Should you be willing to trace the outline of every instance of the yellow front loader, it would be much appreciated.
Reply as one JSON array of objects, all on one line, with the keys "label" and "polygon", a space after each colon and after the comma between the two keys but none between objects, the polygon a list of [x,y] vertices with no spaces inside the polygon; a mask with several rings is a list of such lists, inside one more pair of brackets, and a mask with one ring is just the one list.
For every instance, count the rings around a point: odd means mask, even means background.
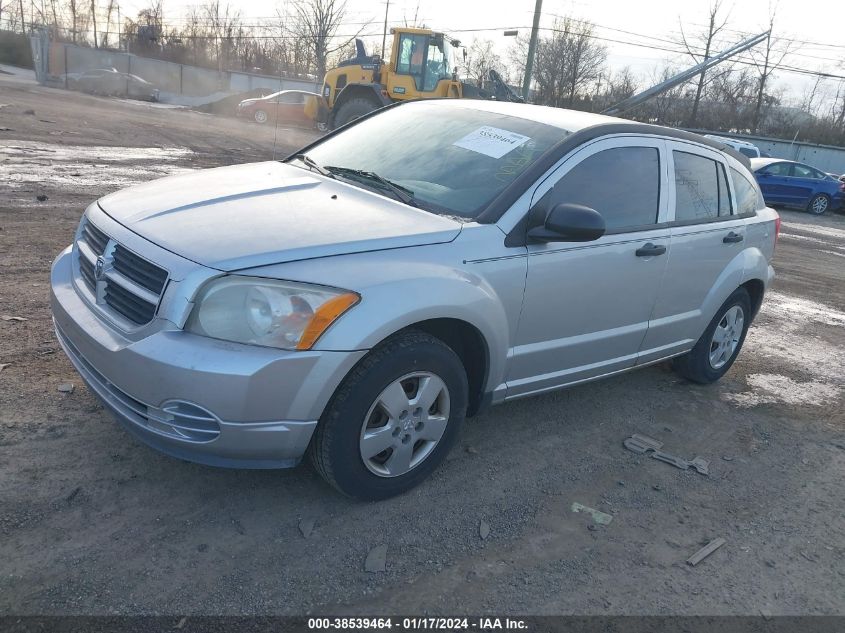
[{"label": "yellow front loader", "polygon": [[429,98],[467,98],[494,99],[519,102],[523,101],[501,78],[495,71],[491,71],[492,93],[458,80],[456,57],[460,42],[448,38],[445,34],[419,28],[397,28],[391,30],[393,40],[390,59],[386,61],[375,55],[367,56],[361,40],[356,40],[357,57],[341,62],[337,67],[327,71],[322,89],[327,108],[321,112],[320,124],[331,130],[396,101]]}]

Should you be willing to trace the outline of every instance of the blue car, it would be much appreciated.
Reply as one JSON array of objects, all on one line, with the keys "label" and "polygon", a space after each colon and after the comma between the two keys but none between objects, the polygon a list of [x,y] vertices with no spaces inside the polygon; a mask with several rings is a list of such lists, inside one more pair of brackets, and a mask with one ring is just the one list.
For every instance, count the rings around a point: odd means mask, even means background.
[{"label": "blue car", "polygon": [[800,208],[816,215],[821,215],[830,209],[840,209],[845,201],[845,184],[825,173],[808,165],[794,161],[771,158],[752,158],[750,162],[753,171],[762,191],[766,204],[770,206],[780,205]]}]

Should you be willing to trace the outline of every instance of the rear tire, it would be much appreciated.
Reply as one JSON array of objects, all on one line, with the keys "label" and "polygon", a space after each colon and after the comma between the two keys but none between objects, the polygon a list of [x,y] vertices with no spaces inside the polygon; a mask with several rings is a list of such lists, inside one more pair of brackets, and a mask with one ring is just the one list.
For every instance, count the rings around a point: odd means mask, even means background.
[{"label": "rear tire", "polygon": [[[710,384],[720,379],[731,367],[738,355],[744,342],[751,319],[751,301],[748,292],[743,288],[738,288],[722,305],[692,350],[686,354],[675,359],[673,363],[675,371],[687,379],[700,384]],[[729,322],[738,314],[743,322],[739,324]]]},{"label": "rear tire", "polygon": [[[417,330],[407,330],[391,337],[372,350],[350,373],[339,386],[320,420],[309,447],[309,456],[317,472],[332,486],[345,495],[363,500],[380,500],[402,493],[416,486],[433,472],[454,444],[465,416],[468,402],[468,385],[465,369],[456,353],[439,339]],[[386,440],[382,451],[375,453],[367,443],[368,437],[379,443],[375,450],[383,448],[379,442]],[[428,406],[426,386],[432,386],[436,397]],[[419,398],[426,411],[416,405],[415,398]],[[403,454],[408,456],[403,466],[400,462]]]},{"label": "rear tire", "polygon": [[830,208],[831,202],[830,197],[825,194],[816,194],[809,202],[806,211],[814,215],[822,215]]},{"label": "rear tire", "polygon": [[334,128],[340,127],[365,115],[377,110],[380,106],[368,99],[364,98],[352,98],[341,105],[334,118]]}]

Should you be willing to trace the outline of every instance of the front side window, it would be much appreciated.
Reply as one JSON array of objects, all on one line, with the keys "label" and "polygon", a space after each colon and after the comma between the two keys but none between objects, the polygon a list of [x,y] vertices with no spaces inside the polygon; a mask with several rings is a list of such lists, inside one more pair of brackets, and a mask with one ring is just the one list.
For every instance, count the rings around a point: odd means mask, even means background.
[{"label": "front side window", "polygon": [[716,161],[699,155],[680,151],[673,151],[675,170],[675,187],[676,193],[675,220],[680,222],[701,221],[716,219],[722,216],[730,215],[730,200],[723,166]]},{"label": "front side window", "polygon": [[741,215],[752,214],[758,209],[762,209],[765,205],[755,186],[750,182],[748,178],[736,169],[731,168],[731,174],[733,182],[737,205],[737,213]]},{"label": "front side window", "polygon": [[647,226],[657,222],[659,201],[660,182],[659,151],[652,147],[621,147],[601,151],[586,158],[574,167],[544,196],[542,202],[547,210],[557,204],[568,203],[586,206],[598,211],[603,217],[608,231]]},{"label": "front side window", "polygon": [[790,167],[791,167],[790,163],[774,163],[764,167],[759,171],[762,173],[766,173],[775,176],[789,176],[791,171]]}]

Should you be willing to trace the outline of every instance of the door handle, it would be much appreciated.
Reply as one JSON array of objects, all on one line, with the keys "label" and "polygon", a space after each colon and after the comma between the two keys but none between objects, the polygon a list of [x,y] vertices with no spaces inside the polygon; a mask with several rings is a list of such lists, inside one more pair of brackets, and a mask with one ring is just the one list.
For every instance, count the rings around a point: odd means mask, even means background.
[{"label": "door handle", "polygon": [[636,250],[635,254],[639,257],[647,257],[661,255],[666,253],[666,247],[662,245],[657,245],[649,242],[643,246]]},{"label": "door handle", "polygon": [[742,242],[744,238],[743,235],[731,231],[728,235],[723,238],[723,243],[735,243]]}]

